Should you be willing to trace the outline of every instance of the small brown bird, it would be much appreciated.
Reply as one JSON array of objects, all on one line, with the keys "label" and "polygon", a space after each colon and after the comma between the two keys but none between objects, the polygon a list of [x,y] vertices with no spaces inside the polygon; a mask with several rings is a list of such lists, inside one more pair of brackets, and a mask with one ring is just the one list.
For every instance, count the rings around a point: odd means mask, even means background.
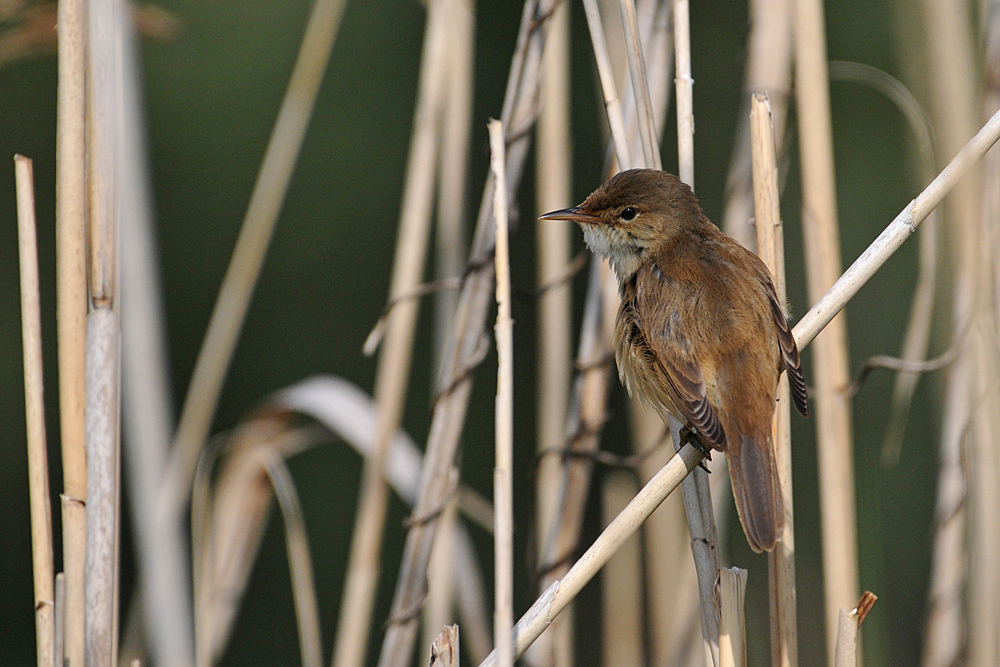
[{"label": "small brown bird", "polygon": [[757,552],[772,550],[783,529],[784,517],[771,433],[777,386],[781,371],[787,369],[793,401],[801,414],[808,415],[806,390],[797,348],[766,265],[754,254],[716,228],[703,213],[690,187],[668,172],[641,169],[621,172],[589,196],[580,206],[544,214],[541,218],[578,221],[590,249],[608,258],[618,278],[622,301],[616,322],[615,347],[620,377],[628,390],[656,410],[666,423],[670,414],[688,426],[707,453],[710,447],[726,453],[736,506],[750,546]]}]

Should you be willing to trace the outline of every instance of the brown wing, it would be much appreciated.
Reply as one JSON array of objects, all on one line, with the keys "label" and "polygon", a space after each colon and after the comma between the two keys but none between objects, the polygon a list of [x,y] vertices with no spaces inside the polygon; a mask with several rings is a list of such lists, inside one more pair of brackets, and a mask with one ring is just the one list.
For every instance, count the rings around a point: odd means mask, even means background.
[{"label": "brown wing", "polygon": [[[677,410],[688,424],[713,448],[724,452],[727,443],[725,431],[714,409],[708,400],[702,368],[697,359],[689,353],[681,332],[669,331],[651,331],[645,341],[647,349],[651,352],[658,374],[664,381],[664,388]],[[636,276],[638,293],[643,295],[639,302],[647,304],[666,304],[670,300],[666,297],[663,276],[655,264],[650,269],[644,267]],[[638,316],[644,320],[644,329],[648,330],[649,320],[647,309],[640,306]],[[670,318],[662,318],[666,323]]]},{"label": "brown wing", "polygon": [[796,343],[786,319],[783,309],[779,303],[772,281],[768,278],[765,283],[774,322],[777,328],[778,338],[785,370],[788,375],[790,391],[796,408],[801,415],[808,416],[808,402],[806,386],[800,365],[800,358]]}]

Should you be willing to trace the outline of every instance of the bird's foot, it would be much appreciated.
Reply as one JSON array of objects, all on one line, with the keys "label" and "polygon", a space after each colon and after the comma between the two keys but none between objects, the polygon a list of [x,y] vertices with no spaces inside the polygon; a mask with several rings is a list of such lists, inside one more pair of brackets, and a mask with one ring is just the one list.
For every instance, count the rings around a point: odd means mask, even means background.
[{"label": "bird's foot", "polygon": [[[690,443],[702,452],[707,460],[711,461],[712,457],[711,448],[705,446],[698,437],[697,432],[688,426],[683,426],[680,431],[680,442],[681,446]],[[711,473],[705,465],[704,459],[697,464],[707,472]]]}]

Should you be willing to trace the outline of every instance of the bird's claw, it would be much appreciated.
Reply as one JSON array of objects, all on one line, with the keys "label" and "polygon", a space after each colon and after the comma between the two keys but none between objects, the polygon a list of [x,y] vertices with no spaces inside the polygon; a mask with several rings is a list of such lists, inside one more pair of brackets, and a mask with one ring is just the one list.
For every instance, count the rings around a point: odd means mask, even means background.
[{"label": "bird's claw", "polygon": [[[691,444],[702,452],[707,460],[712,461],[712,453],[711,448],[705,446],[697,436],[697,432],[689,426],[683,426],[679,433],[681,447],[685,444]],[[709,472],[702,461],[698,465]]]}]

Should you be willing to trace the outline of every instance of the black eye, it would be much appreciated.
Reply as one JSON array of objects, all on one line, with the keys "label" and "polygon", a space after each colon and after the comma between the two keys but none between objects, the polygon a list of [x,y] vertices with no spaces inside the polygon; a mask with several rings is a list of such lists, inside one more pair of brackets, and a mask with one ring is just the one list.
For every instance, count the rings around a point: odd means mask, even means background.
[{"label": "black eye", "polygon": [[620,217],[626,221],[630,221],[634,219],[637,215],[637,211],[634,207],[628,206],[621,211]]}]

